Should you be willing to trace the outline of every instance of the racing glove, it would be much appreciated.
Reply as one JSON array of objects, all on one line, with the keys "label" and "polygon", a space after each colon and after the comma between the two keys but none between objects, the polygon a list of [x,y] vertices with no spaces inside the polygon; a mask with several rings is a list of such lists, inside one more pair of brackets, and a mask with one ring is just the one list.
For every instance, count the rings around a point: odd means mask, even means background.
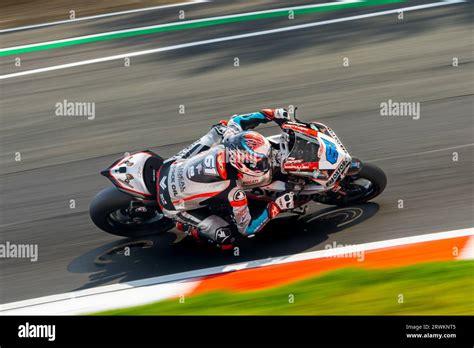
[{"label": "racing glove", "polygon": [[277,205],[280,210],[281,211],[285,211],[289,210],[294,209],[295,204],[294,203],[294,193],[292,192],[288,192],[283,194],[276,199],[274,203]]},{"label": "racing glove", "polygon": [[214,124],[211,128],[211,130],[213,130],[219,135],[222,137],[227,129],[228,121],[226,120],[221,120],[216,124]]},{"label": "racing glove", "polygon": [[282,108],[279,108],[275,109],[264,109],[261,111],[268,119],[273,121],[280,125],[288,121],[290,121],[290,117],[288,112],[286,109]]}]

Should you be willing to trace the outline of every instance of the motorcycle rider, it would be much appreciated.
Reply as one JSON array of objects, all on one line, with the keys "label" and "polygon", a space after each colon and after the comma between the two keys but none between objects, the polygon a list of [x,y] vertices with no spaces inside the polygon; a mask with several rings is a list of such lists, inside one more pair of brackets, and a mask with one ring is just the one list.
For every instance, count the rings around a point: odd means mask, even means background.
[{"label": "motorcycle rider", "polygon": [[[265,224],[281,212],[294,208],[293,192],[283,193],[274,200],[250,208],[244,188],[267,185],[272,181],[272,163],[275,158],[270,142],[262,135],[250,130],[263,123],[273,121],[280,125],[289,120],[288,111],[281,109],[266,109],[253,113],[233,116],[228,122],[222,121],[211,129],[206,135],[165,162],[157,174],[158,202],[165,216],[174,219],[177,223],[177,228],[193,236],[199,240],[205,240],[224,250],[232,248],[235,240],[235,231],[246,237],[252,237],[263,228]],[[232,220],[231,224],[217,214],[210,214],[209,211],[228,211]]]}]

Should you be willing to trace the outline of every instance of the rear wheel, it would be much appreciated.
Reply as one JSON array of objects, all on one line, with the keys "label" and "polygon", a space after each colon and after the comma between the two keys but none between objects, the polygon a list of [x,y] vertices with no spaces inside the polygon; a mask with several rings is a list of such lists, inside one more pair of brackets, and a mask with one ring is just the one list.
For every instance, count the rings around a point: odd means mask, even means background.
[{"label": "rear wheel", "polygon": [[120,236],[127,237],[138,237],[165,232],[174,227],[173,221],[167,218],[157,209],[141,206],[140,209],[131,209],[132,204],[136,199],[120,191],[114,186],[110,186],[97,194],[91,203],[89,211],[91,219],[97,227],[109,233]]},{"label": "rear wheel", "polygon": [[383,192],[387,183],[387,179],[385,174],[382,169],[375,165],[370,163],[363,163],[359,172],[355,175],[346,177],[341,183],[341,190],[336,193],[330,193],[324,196],[320,196],[317,200],[318,202],[331,205],[346,206],[351,204],[362,203],[372,200]]}]

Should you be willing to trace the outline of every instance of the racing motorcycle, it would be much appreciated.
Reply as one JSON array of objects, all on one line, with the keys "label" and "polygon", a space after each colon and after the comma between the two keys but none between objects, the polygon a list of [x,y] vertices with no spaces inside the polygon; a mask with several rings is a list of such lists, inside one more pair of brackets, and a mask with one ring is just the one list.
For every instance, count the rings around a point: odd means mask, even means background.
[{"label": "racing motorcycle", "polygon": [[[281,125],[282,133],[267,138],[280,156],[281,168],[274,173],[272,182],[266,186],[246,188],[250,205],[266,199],[273,199],[283,192],[294,191],[295,208],[289,213],[304,215],[308,204],[314,202],[330,205],[343,206],[366,202],[373,199],[382,193],[386,186],[387,180],[383,170],[373,164],[351,157],[345,147],[332,129],[321,123],[300,121],[294,116],[292,120],[288,121]],[[90,204],[90,216],[95,225],[102,230],[115,235],[126,237],[138,237],[165,232],[174,228],[175,223],[163,215],[157,203],[157,174],[164,161],[162,157],[150,150],[146,150],[125,155],[100,173],[114,184],[98,193]],[[224,210],[219,213],[224,218],[230,219]]]}]

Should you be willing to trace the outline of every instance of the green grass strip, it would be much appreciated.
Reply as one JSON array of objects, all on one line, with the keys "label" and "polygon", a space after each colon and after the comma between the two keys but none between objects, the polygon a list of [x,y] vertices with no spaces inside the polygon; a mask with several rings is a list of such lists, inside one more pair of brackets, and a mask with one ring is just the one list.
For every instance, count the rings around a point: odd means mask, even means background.
[{"label": "green grass strip", "polygon": [[[225,292],[213,292],[195,296],[186,297],[184,303],[179,303],[178,299],[168,300],[147,305],[98,313],[98,315],[474,315],[474,261],[451,261],[444,262],[419,264],[407,267],[376,270],[357,269],[353,268],[332,271],[311,279],[268,290],[241,293]],[[294,295],[294,303],[289,303],[290,295]],[[404,297],[403,302],[399,304],[400,296]]]},{"label": "green grass strip", "polygon": [[[185,22],[167,26],[158,26],[154,28],[139,30],[133,30],[112,34],[96,36],[63,42],[59,42],[50,44],[38,44],[34,46],[1,51],[0,56],[18,55],[31,52],[47,50],[96,42],[112,40],[130,37],[181,30],[201,28],[232,23],[261,20],[264,19],[282,17],[288,17],[290,11],[286,10],[260,14],[252,14],[236,17],[232,17],[221,19],[210,19],[199,22],[189,23]],[[375,6],[403,2],[406,0],[366,0],[366,1],[355,3],[334,3],[319,7],[293,10],[295,16],[320,12],[369,6]]]}]

